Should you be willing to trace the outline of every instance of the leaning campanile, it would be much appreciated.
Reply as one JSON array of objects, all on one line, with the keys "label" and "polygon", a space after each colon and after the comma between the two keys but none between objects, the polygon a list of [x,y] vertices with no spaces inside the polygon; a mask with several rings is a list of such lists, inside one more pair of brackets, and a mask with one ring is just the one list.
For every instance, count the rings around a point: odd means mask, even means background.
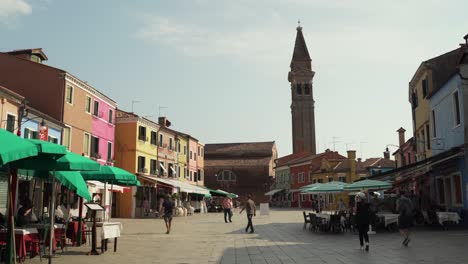
[{"label": "leaning campanile", "polygon": [[297,28],[297,32],[293,54],[290,66],[291,69],[288,75],[288,80],[291,84],[291,94],[292,102],[291,106],[292,122],[292,127],[293,153],[297,153],[305,151],[316,155],[316,149],[315,124],[314,110],[313,87],[312,83],[315,72],[312,69],[311,60],[304,38],[300,24]]}]

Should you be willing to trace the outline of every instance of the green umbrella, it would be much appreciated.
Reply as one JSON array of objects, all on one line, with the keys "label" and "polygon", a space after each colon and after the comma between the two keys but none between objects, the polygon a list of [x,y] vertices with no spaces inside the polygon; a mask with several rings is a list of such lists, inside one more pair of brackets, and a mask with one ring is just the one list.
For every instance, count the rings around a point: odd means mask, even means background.
[{"label": "green umbrella", "polygon": [[60,156],[66,155],[67,151],[66,147],[64,146],[49,142],[35,139],[28,139],[26,140],[32,143],[38,147],[39,154],[50,154]]},{"label": "green umbrella", "polygon": [[231,193],[227,193],[227,196],[230,198],[236,198],[239,196],[237,194]]},{"label": "green umbrella", "polygon": [[84,180],[95,180],[104,182],[112,184],[117,184],[117,182],[136,182],[137,180],[135,175],[127,171],[117,167],[109,166],[100,166],[99,170],[93,171],[84,171],[80,173],[83,175]]},{"label": "green umbrella", "polygon": [[35,158],[30,158],[17,161],[12,164],[12,167],[24,169],[30,169],[42,171],[56,170],[57,171],[68,171],[73,170],[80,171],[99,170],[100,164],[90,159],[72,152],[66,152],[66,154],[56,160],[50,158],[46,156],[42,156],[40,155]]},{"label": "green umbrella", "polygon": [[55,175],[56,179],[58,179],[61,183],[61,184],[65,186],[69,189],[74,192],[79,196],[82,197],[88,201],[91,201],[91,196],[88,190],[86,183],[83,178],[79,171],[58,171]]},{"label": "green umbrella", "polygon": [[14,161],[22,159],[29,157],[38,155],[38,151],[37,147],[33,144],[3,129],[0,129],[0,166],[8,163]]},{"label": "green umbrella", "polygon": [[321,184],[317,184],[314,186],[310,188],[303,189],[302,188],[301,193],[334,193],[343,192],[344,190],[344,186],[343,184],[339,184],[328,182],[330,183]]},{"label": "green umbrella", "polygon": [[371,180],[365,179],[367,180],[358,181],[351,184],[349,184],[343,189],[351,191],[364,190],[370,190],[368,189],[377,190],[384,190],[392,188],[392,184],[384,181],[375,180]]}]

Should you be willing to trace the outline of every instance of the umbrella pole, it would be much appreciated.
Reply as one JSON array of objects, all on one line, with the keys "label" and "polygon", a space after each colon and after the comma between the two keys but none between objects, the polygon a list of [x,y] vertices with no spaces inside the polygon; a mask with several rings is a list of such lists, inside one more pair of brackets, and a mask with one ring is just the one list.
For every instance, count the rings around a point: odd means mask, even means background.
[{"label": "umbrella pole", "polygon": [[79,209],[78,226],[78,233],[77,242],[77,246],[81,246],[82,242],[82,221],[83,203],[83,199],[80,195],[79,200]]},{"label": "umbrella pole", "polygon": [[105,222],[107,218],[107,206],[106,208],[107,201],[106,203],[107,197],[107,186],[105,181],[104,183],[103,197],[104,207],[104,214],[103,218],[104,216],[103,222]]},{"label": "umbrella pole", "polygon": [[112,206],[113,190],[113,183],[111,183],[111,187],[110,198],[110,211],[108,221],[110,220],[112,211]]},{"label": "umbrella pole", "polygon": [[18,178],[11,174],[10,166],[8,166],[8,177],[7,175],[8,183],[8,189],[9,187],[7,200],[8,208],[8,222],[7,237],[10,243],[7,243],[7,264],[16,263],[16,245],[14,227],[14,195],[16,192],[12,190],[17,188],[14,187],[13,181]]},{"label": "umbrella pole", "polygon": [[52,262],[53,248],[54,234],[54,230],[55,210],[55,197],[56,193],[55,178],[55,170],[53,171],[51,187],[52,185],[52,193],[50,215],[50,226],[49,245],[49,258],[48,263],[51,264]]}]

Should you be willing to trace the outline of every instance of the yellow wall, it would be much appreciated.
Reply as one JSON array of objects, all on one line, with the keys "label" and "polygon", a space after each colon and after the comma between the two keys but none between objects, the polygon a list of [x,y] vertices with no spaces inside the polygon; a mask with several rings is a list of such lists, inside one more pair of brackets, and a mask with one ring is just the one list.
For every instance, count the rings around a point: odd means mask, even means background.
[{"label": "yellow wall", "polygon": [[[428,95],[433,88],[431,77],[432,75],[430,70],[424,70],[421,75],[418,81],[414,84],[413,88],[413,92],[416,91],[418,99],[418,105],[415,110],[415,118],[414,127],[415,131],[417,148],[417,153],[421,154],[425,153],[425,158],[429,158],[431,155],[431,150],[427,148],[427,144],[426,141],[427,137],[426,133],[430,133],[430,125],[428,130],[426,129],[426,125],[429,125],[430,110],[429,101],[427,97],[425,98],[423,97],[422,82],[425,78],[427,81],[427,93]],[[422,137],[422,133],[424,133],[424,138]]]},{"label": "yellow wall", "polygon": [[[143,156],[146,158],[145,163],[145,168],[147,169],[147,173],[138,173],[149,175],[150,171],[150,160],[152,159],[157,160],[157,145],[152,145],[150,140],[146,141],[138,140],[138,126],[142,126],[146,127],[146,133],[148,138],[150,139],[151,131],[157,132],[157,128],[137,121],[131,122],[120,122],[117,120],[116,125],[115,143],[116,141],[115,152],[116,166],[136,174],[138,169],[138,156]],[[130,193],[118,194],[118,205],[119,207],[117,211],[120,213],[119,217],[132,217],[132,213],[134,212],[133,203],[134,196]]]},{"label": "yellow wall", "polygon": [[[188,145],[188,141],[187,139],[183,137],[179,137],[180,151],[178,154],[178,165],[180,168],[180,172],[179,179],[183,181],[185,181],[185,177],[186,177],[184,168],[185,170],[187,167],[187,157]],[[185,152],[184,154],[184,150],[185,148]]]}]

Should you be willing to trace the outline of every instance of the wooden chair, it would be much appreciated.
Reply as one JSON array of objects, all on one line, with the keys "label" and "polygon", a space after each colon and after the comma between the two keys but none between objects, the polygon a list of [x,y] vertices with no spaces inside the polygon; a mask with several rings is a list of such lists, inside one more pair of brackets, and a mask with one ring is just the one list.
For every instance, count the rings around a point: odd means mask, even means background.
[{"label": "wooden chair", "polygon": [[307,224],[311,224],[311,223],[310,219],[308,215],[307,216],[305,211],[303,211],[304,223],[303,229],[306,229],[307,225]]}]

